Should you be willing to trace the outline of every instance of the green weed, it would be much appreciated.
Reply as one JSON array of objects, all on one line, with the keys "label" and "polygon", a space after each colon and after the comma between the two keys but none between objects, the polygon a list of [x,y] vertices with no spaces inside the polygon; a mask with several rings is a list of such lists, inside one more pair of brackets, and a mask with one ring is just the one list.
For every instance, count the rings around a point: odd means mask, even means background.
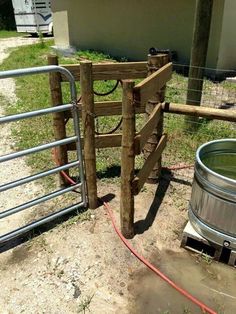
[{"label": "green weed", "polygon": [[22,33],[19,33],[16,31],[0,30],[0,37],[1,39],[15,37],[22,37],[27,34]]},{"label": "green weed", "polygon": [[[236,132],[231,123],[220,121],[214,121],[203,119],[200,120],[200,126],[196,132],[185,132],[185,117],[172,114],[166,114],[164,122],[164,130],[168,135],[168,143],[163,155],[163,165],[167,166],[178,163],[193,163],[196,150],[202,143],[215,139],[232,137],[236,137]],[[21,77],[16,79],[16,92],[18,100],[17,104],[11,104],[6,107],[6,114],[13,114],[45,108],[50,106],[50,94],[47,74]],[[12,131],[16,141],[18,149],[24,149],[48,142],[53,141],[52,117],[48,115],[15,123],[12,126]],[[19,48],[7,58],[0,68],[2,70],[47,65],[47,55],[52,52],[51,47],[54,41],[46,40],[43,45],[40,43]],[[115,182],[119,182],[120,170],[120,148],[97,149],[97,166],[98,178],[102,180],[111,180]],[[184,103],[186,96],[183,90],[187,82],[187,78],[174,72],[172,80],[168,84],[166,91],[166,101]],[[94,51],[78,51],[73,58],[69,58],[59,57],[60,64],[67,63],[78,63],[79,60],[88,59],[95,62],[114,61],[110,56]],[[46,167],[54,167],[50,151],[45,151],[28,157],[27,162],[32,168],[34,172],[43,171]],[[120,121],[121,116],[112,116],[110,117],[98,117],[95,122],[97,132],[104,133],[109,131],[115,127]],[[112,89],[117,81],[95,81],[94,88],[97,92],[104,93]],[[122,87],[119,85],[115,92],[109,95],[103,97],[95,96],[95,101],[122,100]],[[70,95],[68,83],[63,83],[62,87],[65,104],[70,101]],[[136,118],[137,132],[144,123],[144,117],[140,113]],[[136,169],[140,168],[143,163],[143,157],[139,155],[136,159]],[[50,176],[45,181],[47,186],[53,186],[55,183],[54,177]],[[72,120],[69,120],[67,127],[68,136],[73,134]],[[75,154],[70,152],[69,157],[71,161],[75,158]],[[80,94],[80,85],[77,81],[77,86],[78,94]],[[207,89],[212,84],[207,81],[205,85]],[[122,127],[117,132],[122,134]],[[72,175],[77,173],[72,171]]]},{"label": "green weed", "polygon": [[82,313],[85,314],[86,312],[86,310],[90,312],[90,309],[89,308],[92,300],[94,296],[94,293],[93,295],[85,297],[86,298],[82,299],[79,305],[78,309],[78,313]]}]

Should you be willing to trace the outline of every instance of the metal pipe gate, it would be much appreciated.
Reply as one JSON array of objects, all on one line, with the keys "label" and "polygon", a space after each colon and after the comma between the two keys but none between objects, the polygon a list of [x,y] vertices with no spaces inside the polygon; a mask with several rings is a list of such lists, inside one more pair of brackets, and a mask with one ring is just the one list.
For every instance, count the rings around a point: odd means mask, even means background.
[{"label": "metal pipe gate", "polygon": [[16,237],[20,236],[36,227],[49,222],[61,216],[81,207],[85,207],[87,206],[85,181],[82,154],[79,121],[79,111],[77,107],[77,97],[75,81],[71,73],[63,67],[51,65],[52,66],[47,66],[14,70],[0,72],[0,79],[11,78],[22,76],[55,72],[59,72],[67,77],[70,84],[71,103],[49,108],[8,116],[0,117],[0,125],[7,123],[54,113],[71,110],[72,114],[74,131],[75,135],[70,137],[34,147],[21,151],[11,153],[0,157],[0,163],[2,163],[17,158],[25,156],[45,150],[75,142],[76,144],[76,160],[65,165],[60,166],[26,177],[0,185],[0,192],[6,191],[44,177],[55,174],[73,167],[78,167],[79,175],[76,184],[58,190],[25,203],[9,209],[0,212],[0,220],[34,206],[42,203],[79,188],[81,193],[81,198],[78,203],[50,214],[33,222],[11,231],[5,234],[0,234],[0,244]]}]

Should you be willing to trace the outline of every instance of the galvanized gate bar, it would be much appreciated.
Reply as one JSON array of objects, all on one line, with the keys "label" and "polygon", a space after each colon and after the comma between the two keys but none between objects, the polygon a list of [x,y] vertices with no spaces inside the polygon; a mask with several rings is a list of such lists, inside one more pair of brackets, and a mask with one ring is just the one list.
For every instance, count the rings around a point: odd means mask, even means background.
[{"label": "galvanized gate bar", "polygon": [[80,164],[80,161],[75,161],[62,166],[56,167],[52,169],[30,176],[8,183],[1,185],[0,186],[0,192],[2,192],[30,182],[39,179],[43,178],[43,177],[51,175],[57,173],[61,171],[64,171],[68,169],[76,166]]},{"label": "galvanized gate bar", "polygon": [[58,72],[66,76],[70,84],[71,102],[70,104],[63,104],[49,108],[37,110],[30,112],[22,113],[9,116],[0,117],[0,124],[7,123],[40,116],[53,113],[71,110],[72,114],[75,136],[73,136],[31,148],[21,151],[8,154],[0,157],[0,162],[4,162],[30,154],[35,153],[58,146],[76,142],[76,146],[77,160],[64,165],[17,180],[0,186],[0,193],[7,190],[30,182],[68,169],[72,167],[79,166],[79,180],[76,184],[34,199],[25,203],[6,210],[0,213],[0,219],[7,217],[31,207],[42,203],[71,191],[79,188],[81,191],[81,199],[78,203],[53,213],[17,229],[0,236],[0,243],[7,241],[45,223],[49,222],[80,207],[85,207],[87,203],[86,196],[86,191],[82,155],[82,151],[80,138],[79,115],[79,111],[77,105],[77,97],[75,81],[73,75],[66,69],[62,67],[54,65],[51,66],[37,67],[0,72],[0,79],[29,75],[33,75],[54,72]]},{"label": "galvanized gate bar", "polygon": [[8,116],[0,117],[0,124],[12,122],[17,121],[24,119],[30,118],[37,117],[51,113],[53,113],[67,111],[73,108],[73,105],[71,104],[64,104],[66,105],[61,105],[56,107],[52,107],[38,110],[30,112],[22,113]]},{"label": "galvanized gate bar", "polygon": [[32,148],[17,152],[8,154],[0,157],[0,162],[4,162],[17,158],[25,156],[30,154],[35,153],[48,149],[56,147],[61,145],[65,145],[76,141],[78,140],[78,137],[76,136],[72,136],[74,137],[71,137],[64,139],[45,144]]},{"label": "galvanized gate bar", "polygon": [[34,228],[39,227],[39,226],[52,221],[53,220],[71,212],[72,211],[79,208],[84,207],[84,204],[82,203],[74,205],[73,205],[57,212],[49,215],[27,225],[23,227],[19,228],[0,237],[0,243],[2,243],[12,238],[14,238],[23,234],[33,229]]},{"label": "galvanized gate bar", "polygon": [[47,201],[53,198],[57,197],[66,193],[74,190],[80,188],[82,184],[81,183],[77,183],[79,184],[76,184],[67,188],[61,189],[59,190],[46,195],[38,198],[34,200],[15,207],[13,208],[0,213],[0,219],[4,218],[21,211]]}]

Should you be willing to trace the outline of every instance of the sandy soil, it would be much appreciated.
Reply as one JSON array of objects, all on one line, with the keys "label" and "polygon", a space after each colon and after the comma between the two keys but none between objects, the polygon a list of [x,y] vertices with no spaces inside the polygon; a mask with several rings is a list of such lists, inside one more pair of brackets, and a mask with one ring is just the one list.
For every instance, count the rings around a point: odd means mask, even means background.
[{"label": "sandy soil", "polygon": [[[8,314],[29,313],[45,313],[49,314],[64,313],[93,313],[97,314],[124,313],[142,314],[163,313],[201,313],[186,300],[151,273],[125,248],[113,230],[110,219],[104,208],[100,207],[96,210],[86,212],[79,216],[75,216],[52,229],[12,249],[0,254],[0,272],[1,278],[0,301],[0,313]],[[135,225],[136,235],[131,242],[138,251],[184,287],[208,304],[213,306],[220,313],[233,313],[235,297],[235,272],[229,267],[216,264],[205,264],[199,256],[192,255],[180,248],[181,235],[187,220],[188,201],[190,197],[193,171],[189,169],[175,172],[175,174],[165,173],[158,186],[146,185],[142,192],[136,197]],[[109,198],[117,221],[119,217],[119,189],[118,185],[99,182],[99,196]],[[5,169],[1,169],[2,180],[6,177],[10,178],[20,171],[24,175],[30,174],[30,169],[23,163],[10,166],[8,174]],[[1,154],[14,149],[10,144],[11,133],[10,129],[3,129],[4,149]],[[12,194],[10,206],[18,198],[17,194]],[[6,203],[6,198],[2,198],[0,204]]]}]

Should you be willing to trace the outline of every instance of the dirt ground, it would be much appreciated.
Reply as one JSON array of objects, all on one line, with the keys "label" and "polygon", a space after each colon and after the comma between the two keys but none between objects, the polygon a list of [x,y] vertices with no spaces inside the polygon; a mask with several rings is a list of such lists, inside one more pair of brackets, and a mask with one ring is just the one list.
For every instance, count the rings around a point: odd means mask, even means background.
[{"label": "dirt ground", "polygon": [[[64,313],[92,313],[96,314],[123,313],[139,314],[166,313],[201,313],[201,311],[191,304],[138,261],[123,244],[114,231],[109,216],[104,208],[101,207],[93,211],[87,211],[79,216],[75,216],[48,231],[30,239],[26,242],[0,254],[0,272],[1,278],[0,301],[0,313],[7,314],[30,313],[45,313],[49,314]],[[165,172],[158,186],[152,185],[146,185],[143,190],[135,199],[135,237],[130,241],[138,252],[163,271],[175,281],[220,313],[235,313],[236,287],[235,283],[236,275],[235,270],[227,266],[206,260],[195,254],[191,254],[180,247],[182,232],[187,221],[187,209],[190,196],[193,173],[192,169],[177,171],[173,174]],[[99,182],[99,196],[109,200],[119,226],[119,186],[109,183]],[[21,171],[30,171],[24,162],[15,167],[9,175],[3,168],[0,173],[5,178]],[[2,131],[4,152],[15,148],[8,146],[11,135],[10,129]],[[11,195],[11,205],[20,197],[17,193]],[[25,195],[29,196],[27,191],[22,191],[22,201]],[[6,198],[2,198],[1,205],[5,204]],[[1,232],[5,231],[1,224]]]},{"label": "dirt ground", "polygon": [[[113,230],[109,216],[104,208],[100,207],[96,210],[83,213],[81,219],[72,218],[19,246],[0,255],[1,278],[2,286],[0,292],[0,313],[74,313],[129,313],[134,314],[151,313],[200,313],[202,312],[153,274],[132,255],[121,242]],[[147,258],[178,283],[203,301],[210,305],[219,313],[233,313],[235,306],[235,283],[236,275],[235,270],[226,265],[205,261],[201,256],[189,253],[180,247],[181,236],[183,228],[187,221],[187,206],[191,188],[192,172],[191,169],[186,176],[178,172],[173,177],[166,173],[158,186],[146,186],[144,190],[136,199],[136,236],[131,242],[138,252]],[[116,185],[100,183],[99,188],[99,195],[109,199],[117,220],[119,216],[119,189]]]}]

